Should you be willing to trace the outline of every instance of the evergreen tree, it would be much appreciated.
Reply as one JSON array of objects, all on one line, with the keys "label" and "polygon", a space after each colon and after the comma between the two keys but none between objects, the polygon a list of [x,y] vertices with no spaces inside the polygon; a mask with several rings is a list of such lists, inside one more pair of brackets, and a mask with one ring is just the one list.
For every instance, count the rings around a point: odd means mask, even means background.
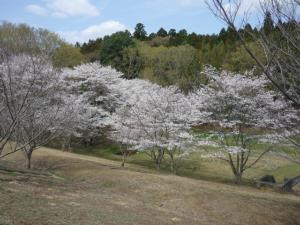
[{"label": "evergreen tree", "polygon": [[151,40],[156,37],[156,34],[154,33],[150,33],[148,37],[149,40]]},{"label": "evergreen tree", "polygon": [[253,31],[252,26],[248,23],[247,23],[244,28],[244,36],[246,41],[253,41]]},{"label": "evergreen tree", "polygon": [[226,32],[225,28],[222,28],[220,32],[219,33],[219,39],[222,40],[223,43],[227,42],[226,41],[227,36],[227,32]]},{"label": "evergreen tree", "polygon": [[265,16],[262,29],[263,29],[264,34],[267,35],[271,34],[274,29],[274,22],[272,18],[271,14],[268,10],[265,14]]},{"label": "evergreen tree", "polygon": [[226,36],[226,40],[225,44],[226,44],[228,49],[232,49],[237,42],[238,41],[238,37],[236,33],[233,28],[229,27],[228,26],[226,33],[227,33]]},{"label": "evergreen tree", "polygon": [[173,28],[169,30],[168,35],[171,37],[175,37],[177,35],[176,30],[177,29],[173,29]]},{"label": "evergreen tree", "polygon": [[162,37],[167,37],[168,35],[167,31],[163,28],[160,28],[157,33],[157,36]]},{"label": "evergreen tree", "polygon": [[176,46],[176,41],[177,33],[175,29],[170,29],[168,33],[169,39],[169,46]]},{"label": "evergreen tree", "polygon": [[178,41],[179,45],[186,44],[187,42],[188,33],[187,32],[185,29],[183,29],[179,31],[178,34]]},{"label": "evergreen tree", "polygon": [[192,46],[198,49],[200,49],[202,45],[201,44],[202,41],[200,40],[202,40],[200,36],[199,36],[195,33],[194,32],[192,33],[189,35],[188,35],[187,39],[187,43]]},{"label": "evergreen tree", "polygon": [[134,45],[134,42],[130,33],[127,29],[126,31],[123,31],[117,32],[109,36],[105,36],[102,42],[102,45],[100,53],[100,60],[102,64],[106,65],[110,65],[114,67],[119,70],[121,70],[122,65],[123,61],[123,49]]},{"label": "evergreen tree", "polygon": [[80,48],[81,46],[79,42],[76,42],[75,45],[76,48]]},{"label": "evergreen tree", "polygon": [[146,40],[147,36],[147,32],[145,31],[145,27],[142,23],[138,23],[135,28],[134,35],[133,33],[134,38],[135,38],[142,41]]}]

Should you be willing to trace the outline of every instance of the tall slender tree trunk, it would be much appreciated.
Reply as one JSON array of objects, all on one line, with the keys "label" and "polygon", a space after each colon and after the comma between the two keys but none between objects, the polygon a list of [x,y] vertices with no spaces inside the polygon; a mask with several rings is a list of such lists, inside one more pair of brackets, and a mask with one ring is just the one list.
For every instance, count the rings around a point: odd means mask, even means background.
[{"label": "tall slender tree trunk", "polygon": [[122,157],[122,162],[121,166],[124,167],[125,167],[126,156],[126,152],[123,152]]},{"label": "tall slender tree trunk", "polygon": [[156,169],[159,170],[160,170],[162,161],[164,156],[164,151],[161,149],[160,149],[156,159]]},{"label": "tall slender tree trunk", "polygon": [[171,163],[170,161],[170,166],[171,172],[176,173],[175,167],[175,163],[174,156],[171,152],[169,155],[170,155]]},{"label": "tall slender tree trunk", "polygon": [[235,176],[235,183],[237,184],[241,184],[242,178],[242,173],[236,173]]},{"label": "tall slender tree trunk", "polygon": [[71,136],[69,136],[68,141],[67,151],[70,152],[71,150]]},{"label": "tall slender tree trunk", "polygon": [[71,148],[71,136],[67,136],[69,137],[64,137],[63,140],[62,147],[62,151],[68,151],[69,152]]},{"label": "tall slender tree trunk", "polygon": [[158,159],[156,162],[156,169],[159,170],[160,170],[160,163]]},{"label": "tall slender tree trunk", "polygon": [[30,149],[27,153],[26,151],[26,167],[27,169],[31,169],[31,164],[32,152]]},{"label": "tall slender tree trunk", "polygon": [[62,147],[61,148],[64,153],[65,150],[65,143],[66,145],[65,140],[64,138],[62,142]]}]

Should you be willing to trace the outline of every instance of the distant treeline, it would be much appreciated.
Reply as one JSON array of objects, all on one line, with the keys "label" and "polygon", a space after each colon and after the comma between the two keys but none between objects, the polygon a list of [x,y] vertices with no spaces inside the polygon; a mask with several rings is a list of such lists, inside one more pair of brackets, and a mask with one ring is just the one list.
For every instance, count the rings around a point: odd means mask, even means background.
[{"label": "distant treeline", "polygon": [[[118,32],[111,35],[84,43],[81,45],[77,42],[76,47],[80,48],[81,53],[85,55],[87,62],[99,61],[105,65],[110,65],[123,72],[125,77],[129,79],[137,77],[148,79],[163,85],[176,84],[180,86],[183,90],[188,91],[194,85],[203,82],[200,72],[203,65],[209,64],[219,69],[223,69],[236,72],[241,72],[255,68],[255,63],[252,58],[248,55],[242,46],[237,33],[230,27],[221,29],[220,34],[202,35],[194,33],[189,33],[184,29],[177,31],[173,28],[168,31],[161,27],[157,33],[152,33],[148,35],[143,24],[138,22],[132,35],[129,31]],[[243,28],[238,31],[245,39],[250,47],[263,62],[265,60],[264,51],[262,47],[255,41],[258,37],[267,36],[273,36],[273,38],[280,38],[279,27],[283,25],[293,29],[295,26],[296,21],[289,21],[282,24],[279,20],[280,26],[274,23],[270,13],[266,13],[262,26],[253,28],[250,24],[246,24]]]},{"label": "distant treeline", "polygon": [[[29,33],[38,33],[41,40],[46,40],[41,48],[47,48],[51,53],[53,63],[55,67],[73,67],[82,63],[89,62],[100,61],[104,65],[109,65],[124,73],[124,77],[128,79],[137,78],[147,79],[153,82],[163,85],[171,85],[176,84],[183,90],[187,92],[193,88],[193,86],[205,83],[206,79],[201,73],[203,66],[208,64],[221,70],[226,70],[236,72],[242,72],[255,68],[256,63],[245,50],[240,41],[238,35],[242,35],[248,46],[265,65],[266,61],[264,49],[259,43],[259,38],[275,39],[274,43],[278,43],[284,45],[281,28],[296,30],[298,21],[274,22],[270,13],[266,12],[262,26],[253,28],[250,24],[247,24],[236,33],[231,27],[221,29],[220,34],[202,35],[194,33],[189,33],[184,29],[177,31],[173,28],[168,31],[161,27],[156,33],[147,34],[145,27],[142,23],[138,23],[132,35],[129,31],[122,31],[94,40],[90,40],[86,43],[73,45],[68,44],[62,40],[55,34],[49,31],[41,29],[36,29],[23,24],[17,25],[5,22],[0,25],[0,37],[7,42],[4,46],[8,47],[12,44],[9,40],[12,35],[21,38]],[[31,51],[35,51],[35,46],[22,46],[17,50]]]}]

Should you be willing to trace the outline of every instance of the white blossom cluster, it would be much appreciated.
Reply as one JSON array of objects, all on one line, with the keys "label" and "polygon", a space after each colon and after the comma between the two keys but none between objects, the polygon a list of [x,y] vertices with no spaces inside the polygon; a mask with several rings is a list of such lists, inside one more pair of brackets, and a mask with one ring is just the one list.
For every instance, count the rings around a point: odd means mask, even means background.
[{"label": "white blossom cluster", "polygon": [[[291,106],[273,91],[268,88],[268,82],[260,77],[255,77],[251,74],[233,74],[224,72],[220,73],[211,67],[207,67],[204,72],[210,80],[209,84],[186,95],[181,92],[176,86],[163,87],[145,80],[138,79],[128,80],[122,78],[122,74],[109,67],[104,67],[97,63],[84,64],[73,69],[63,69],[60,73],[56,73],[48,61],[34,63],[35,67],[25,65],[32,60],[41,60],[24,56],[18,56],[9,62],[0,64],[0,69],[2,73],[2,80],[7,81],[7,70],[11,68],[15,70],[14,76],[15,82],[10,83],[17,86],[13,89],[20,90],[32,79],[40,80],[36,88],[42,85],[44,90],[52,90],[51,97],[47,99],[33,98],[41,103],[37,104],[40,109],[51,105],[49,101],[60,99],[60,110],[56,110],[56,115],[64,116],[68,115],[68,119],[61,120],[59,125],[64,134],[81,138],[99,136],[105,126],[110,128],[110,137],[119,142],[127,145],[134,149],[141,151],[156,148],[165,149],[169,151],[184,149],[190,150],[195,146],[213,144],[210,140],[196,139],[191,131],[191,127],[203,124],[211,124],[220,128],[228,129],[232,132],[237,132],[241,125],[257,129],[264,129],[271,131],[269,136],[291,136],[299,133],[299,112]],[[16,99],[21,99],[24,94],[20,91],[11,96]],[[34,70],[40,71],[38,79],[35,76]],[[5,103],[1,97],[1,113]],[[231,152],[237,151],[231,148],[227,150]],[[41,119],[45,112],[41,110]],[[34,89],[37,94],[39,89]],[[43,82],[49,87],[43,86]]]},{"label": "white blossom cluster", "polygon": [[[74,69],[66,69],[62,71],[61,81],[66,90],[66,96],[72,100],[77,119],[78,130],[86,130],[110,126],[111,130],[111,137],[117,141],[128,144],[134,149],[143,150],[154,148],[177,149],[203,142],[195,141],[190,131],[192,126],[202,124],[214,124],[221,128],[229,128],[234,132],[241,125],[258,129],[268,129],[278,133],[289,132],[299,124],[299,115],[297,110],[293,109],[290,105],[274,92],[267,88],[268,82],[260,77],[255,77],[251,74],[233,74],[224,72],[220,73],[209,66],[204,72],[210,79],[210,84],[185,96],[176,86],[163,87],[144,80],[137,79],[127,80],[122,78],[122,74],[109,67],[103,67],[97,63],[80,65]],[[233,152],[232,148],[227,151]]]},{"label": "white blossom cluster", "polygon": [[21,54],[12,56],[3,54],[0,63],[0,157],[2,157],[4,147],[10,145],[10,149],[11,153],[22,149],[30,158],[33,150],[44,144],[57,133],[61,129],[61,125],[65,122],[68,117],[66,113],[71,101],[64,101],[63,94],[59,85],[59,74],[54,70],[48,57],[44,56],[25,55]]}]

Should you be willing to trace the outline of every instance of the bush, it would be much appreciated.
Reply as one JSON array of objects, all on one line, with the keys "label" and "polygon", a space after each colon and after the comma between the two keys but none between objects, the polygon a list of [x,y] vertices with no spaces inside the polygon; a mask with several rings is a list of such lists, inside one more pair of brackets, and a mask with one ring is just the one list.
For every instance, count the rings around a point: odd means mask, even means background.
[{"label": "bush", "polygon": [[188,45],[176,47],[170,47],[170,48],[161,46],[155,48],[145,45],[141,45],[140,50],[144,63],[144,68],[142,73],[142,77],[153,81],[163,85],[170,85],[177,84],[183,91],[188,92],[196,84],[199,77],[200,66],[196,49]]},{"label": "bush", "polygon": [[124,78],[129,79],[137,78],[141,75],[140,74],[144,67],[144,63],[143,58],[142,58],[138,49],[139,48],[125,48],[123,51],[123,62],[121,70],[124,74]]},{"label": "bush", "polygon": [[79,65],[85,61],[85,57],[84,56],[80,51],[80,49],[67,44],[64,44],[56,50],[53,56],[53,66],[59,68],[68,67],[72,68],[78,65]]},{"label": "bush", "polygon": [[[231,52],[226,59],[223,66],[223,69],[230,71],[239,72],[245,72],[246,70],[250,70],[254,68],[256,65],[256,63],[250,56],[246,51],[243,46],[240,46],[236,48],[236,50]],[[260,60],[262,62],[266,63],[266,59],[265,57],[264,50],[256,43],[253,42],[248,44],[249,48],[253,51]]]}]

